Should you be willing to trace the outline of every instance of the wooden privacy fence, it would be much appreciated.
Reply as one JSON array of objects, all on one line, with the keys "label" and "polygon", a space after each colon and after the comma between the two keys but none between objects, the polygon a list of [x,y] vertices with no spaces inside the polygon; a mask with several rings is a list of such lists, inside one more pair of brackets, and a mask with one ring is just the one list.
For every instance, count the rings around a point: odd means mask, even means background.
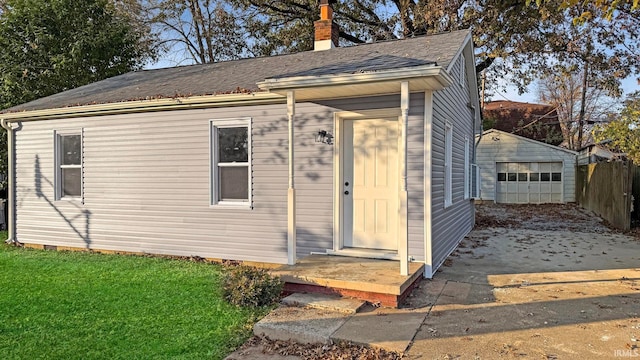
[{"label": "wooden privacy fence", "polygon": [[617,228],[625,231],[630,229],[632,202],[632,191],[633,179],[636,167],[629,161],[616,161],[577,166],[576,200],[583,207],[596,213]]}]

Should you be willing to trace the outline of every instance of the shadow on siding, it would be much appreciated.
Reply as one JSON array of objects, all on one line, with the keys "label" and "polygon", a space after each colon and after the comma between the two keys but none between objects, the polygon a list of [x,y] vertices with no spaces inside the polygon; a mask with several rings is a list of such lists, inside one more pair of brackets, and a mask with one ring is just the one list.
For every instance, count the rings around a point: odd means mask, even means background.
[{"label": "shadow on siding", "polygon": [[[90,249],[91,243],[90,231],[91,217],[91,211],[87,209],[83,209],[77,202],[71,201],[65,201],[65,205],[72,206],[79,210],[78,214],[71,216],[66,215],[42,190],[42,184],[43,180],[50,188],[56,189],[54,183],[42,174],[40,163],[39,155],[35,155],[34,166],[35,192],[37,197],[47,202],[51,208],[55,210],[58,215],[68,224],[72,231],[76,233],[85,243],[85,248]],[[84,229],[73,224],[77,219],[84,217]]]}]

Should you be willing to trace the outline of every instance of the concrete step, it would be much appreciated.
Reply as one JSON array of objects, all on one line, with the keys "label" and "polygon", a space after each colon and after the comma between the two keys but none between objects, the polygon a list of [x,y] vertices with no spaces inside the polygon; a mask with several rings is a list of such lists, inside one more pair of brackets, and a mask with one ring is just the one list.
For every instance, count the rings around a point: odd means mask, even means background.
[{"label": "concrete step", "polygon": [[322,310],[333,311],[348,314],[355,314],[367,303],[364,301],[355,299],[345,298],[335,295],[331,295],[312,293],[294,293],[282,299],[281,303],[286,306],[295,307],[313,308]]},{"label": "concrete step", "polygon": [[282,340],[286,341],[291,340],[301,343],[330,343],[331,336],[349,319],[351,315],[339,312],[316,309],[310,309],[294,307],[281,306],[271,312],[265,317],[255,324],[253,330],[254,334],[260,336],[265,336],[273,340]]}]

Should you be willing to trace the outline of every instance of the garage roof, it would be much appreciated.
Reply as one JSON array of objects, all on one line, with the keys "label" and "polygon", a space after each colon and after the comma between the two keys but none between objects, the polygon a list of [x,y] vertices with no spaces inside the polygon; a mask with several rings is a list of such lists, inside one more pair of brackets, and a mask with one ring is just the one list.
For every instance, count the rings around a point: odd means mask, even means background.
[{"label": "garage roof", "polygon": [[561,151],[574,155],[577,155],[577,152],[568,149],[538,141],[528,138],[514,134],[508,133],[500,130],[494,129],[490,129],[483,132],[482,137],[487,136],[491,134],[495,134],[513,137],[519,140],[526,141],[533,143],[537,145],[544,146],[554,150]]}]

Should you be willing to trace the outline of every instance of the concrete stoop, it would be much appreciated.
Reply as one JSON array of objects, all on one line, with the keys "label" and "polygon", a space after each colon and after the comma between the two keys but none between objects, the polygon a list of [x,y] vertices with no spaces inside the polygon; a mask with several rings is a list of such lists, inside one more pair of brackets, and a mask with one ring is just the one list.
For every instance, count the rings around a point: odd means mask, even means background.
[{"label": "concrete stoop", "polygon": [[422,278],[424,270],[424,264],[418,263],[410,263],[410,273],[407,277],[400,275],[399,262],[395,261],[338,256],[316,255],[311,255],[292,265],[287,265],[271,270],[272,274],[278,276],[285,282],[284,291],[288,293],[314,293],[341,296],[360,299],[382,306],[397,308],[406,298]]},{"label": "concrete stoop", "polygon": [[390,350],[402,353],[408,348],[423,321],[426,316],[425,312],[378,308],[374,309],[369,308],[367,312],[359,312],[363,307],[365,303],[361,301],[318,294],[295,294],[284,299],[283,304],[254,325],[254,335],[265,336],[274,340],[295,341],[299,343],[328,343],[342,341]]}]

